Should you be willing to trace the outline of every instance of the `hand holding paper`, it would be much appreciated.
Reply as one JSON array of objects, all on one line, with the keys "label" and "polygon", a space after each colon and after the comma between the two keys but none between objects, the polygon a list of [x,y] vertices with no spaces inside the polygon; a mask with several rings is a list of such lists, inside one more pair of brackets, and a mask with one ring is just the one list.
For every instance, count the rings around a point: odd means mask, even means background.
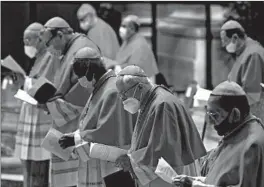
[{"label": "hand holding paper", "polygon": [[19,89],[18,92],[13,96],[16,98],[26,102],[32,105],[37,105],[38,103],[37,101],[26,92],[23,90]]},{"label": "hand holding paper", "polygon": [[71,156],[71,154],[74,148],[75,147],[69,147],[65,149],[62,149],[59,143],[58,144],[59,139],[64,135],[62,133],[53,128],[51,128],[44,139],[41,146],[52,153],[61,158],[65,160],[66,162]]},{"label": "hand holding paper", "polygon": [[158,162],[157,169],[156,167],[155,173],[162,179],[167,182],[171,184],[173,184],[173,178],[174,178],[178,175],[170,165],[161,157]]}]

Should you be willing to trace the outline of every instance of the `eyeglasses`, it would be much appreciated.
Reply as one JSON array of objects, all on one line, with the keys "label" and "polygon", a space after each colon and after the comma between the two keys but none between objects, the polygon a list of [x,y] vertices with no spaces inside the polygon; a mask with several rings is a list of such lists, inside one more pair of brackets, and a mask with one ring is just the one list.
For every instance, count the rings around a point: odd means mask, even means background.
[{"label": "eyeglasses", "polygon": [[[134,87],[138,85],[138,83],[137,83],[131,87],[127,90],[118,94],[119,96],[122,100],[125,100],[129,97],[125,94],[130,90],[134,88]],[[133,95],[135,94],[136,90],[135,91]]]},{"label": "eyeglasses", "polygon": [[216,120],[220,118],[219,117],[222,115],[218,112],[206,111],[206,114],[210,117]]}]

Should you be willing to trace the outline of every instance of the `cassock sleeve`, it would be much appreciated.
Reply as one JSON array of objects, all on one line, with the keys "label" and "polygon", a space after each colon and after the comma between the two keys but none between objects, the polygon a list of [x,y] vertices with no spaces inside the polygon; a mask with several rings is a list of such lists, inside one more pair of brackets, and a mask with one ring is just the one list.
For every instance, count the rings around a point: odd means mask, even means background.
[{"label": "cassock sleeve", "polygon": [[77,106],[70,103],[60,98],[48,103],[47,104],[48,109],[53,120],[58,127],[60,127],[79,117],[82,111],[83,107]]},{"label": "cassock sleeve", "polygon": [[251,55],[250,55],[248,59],[242,67],[242,76],[241,80],[242,82],[242,86],[246,93],[249,101],[250,106],[251,105],[259,101],[260,101],[261,91],[262,87],[261,89],[260,82],[261,84],[262,80],[263,75],[262,74],[264,62],[260,55],[256,53],[255,53]]},{"label": "cassock sleeve", "polygon": [[89,157],[89,144],[86,142],[91,142],[98,143],[120,147],[124,146],[125,147],[130,144],[131,136],[133,129],[131,122],[131,115],[123,109],[123,105],[120,98],[118,96],[116,91],[110,91],[110,94],[103,99],[100,112],[98,117],[97,126],[95,129],[91,129],[85,130],[81,132],[82,142],[81,146],[79,143],[77,150],[77,154],[78,152],[80,158],[84,158],[83,161],[87,161]]}]

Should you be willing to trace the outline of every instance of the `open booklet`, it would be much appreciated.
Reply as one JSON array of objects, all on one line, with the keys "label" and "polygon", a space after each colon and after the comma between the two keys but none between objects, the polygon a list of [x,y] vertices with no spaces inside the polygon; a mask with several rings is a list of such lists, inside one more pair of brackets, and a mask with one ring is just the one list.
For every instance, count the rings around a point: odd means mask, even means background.
[{"label": "open booklet", "polygon": [[155,173],[162,179],[167,182],[171,184],[173,183],[173,178],[177,176],[178,175],[174,169],[161,157],[158,162],[157,169],[156,167]]},{"label": "open booklet", "polygon": [[53,128],[51,128],[45,137],[41,145],[44,148],[48,151],[54,154],[62,159],[66,161],[71,157],[71,154],[74,148],[74,146],[66,148],[67,149],[62,149],[59,144],[58,141],[63,135],[62,133],[57,130]]},{"label": "open booklet", "polygon": [[90,157],[106,161],[115,162],[117,158],[121,156],[122,155],[127,154],[127,150],[122,149],[112,146],[105,145],[103,144],[95,143],[91,143],[90,146]]},{"label": "open booklet", "polygon": [[6,68],[10,69],[12,71],[17,73],[21,73],[22,75],[26,76],[26,73],[25,72],[21,67],[12,57],[13,56],[8,55],[5,59],[1,60],[1,65],[5,67]]}]

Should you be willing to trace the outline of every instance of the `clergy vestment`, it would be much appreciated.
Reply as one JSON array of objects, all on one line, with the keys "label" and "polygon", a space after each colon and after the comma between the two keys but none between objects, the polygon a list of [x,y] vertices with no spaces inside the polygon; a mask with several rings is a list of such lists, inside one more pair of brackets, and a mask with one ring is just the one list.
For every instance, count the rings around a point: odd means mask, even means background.
[{"label": "clergy vestment", "polygon": [[[40,186],[46,187],[48,184],[49,161],[51,156],[50,153],[40,146],[49,129],[52,125],[52,121],[51,117],[46,114],[45,111],[23,101],[21,108],[19,119],[17,127],[16,142],[14,155],[22,160],[23,160],[25,173],[24,186],[31,187],[37,182]],[[36,58],[33,66],[29,74],[24,83],[24,90],[28,91],[39,77],[44,77],[53,82],[56,66],[59,62],[59,59],[50,54],[45,48],[36,54]],[[41,170],[41,174],[37,172]],[[33,177],[35,175],[38,177]]]},{"label": "clergy vestment", "polygon": [[[114,60],[115,60],[115,58],[120,46],[119,45],[118,39],[115,32],[110,25],[106,23],[106,22],[99,18],[97,18],[97,21],[94,27],[93,27],[88,31],[87,35],[91,40],[97,44],[101,51],[103,56],[109,59]],[[105,66],[107,67],[106,68],[114,64],[107,64],[107,60]]]},{"label": "clergy vestment", "polygon": [[240,126],[222,140],[216,149],[212,150],[205,160],[202,169],[202,175],[206,177],[205,182],[207,184],[214,185],[222,187],[264,187],[264,164],[263,160],[264,154],[264,127],[259,120],[254,117],[250,115]]},{"label": "clergy vestment", "polygon": [[153,53],[145,38],[138,33],[134,34],[129,40],[125,41],[124,41],[119,50],[116,57],[117,65],[120,65],[122,69],[123,68],[130,65],[135,65],[140,67],[146,73],[148,77],[152,77],[158,74],[158,70],[156,61]]},{"label": "clergy vestment", "polygon": [[129,154],[134,171],[138,178],[143,175],[145,175],[144,182],[139,181],[139,186],[147,186],[154,187],[163,186],[173,186],[159,178],[154,172],[157,166],[159,158],[163,157],[175,170],[179,174],[184,174],[194,176],[199,175],[199,169],[196,160],[206,154],[206,152],[198,132],[192,119],[184,107],[176,97],[168,90],[160,86],[154,86],[146,95],[141,103],[140,110],[136,125],[133,133],[131,147],[129,151]]},{"label": "clergy vestment", "polygon": [[[97,187],[105,186],[105,182],[103,178],[109,175],[120,171],[120,168],[115,167],[115,163],[113,163],[97,159],[89,159],[89,147],[88,142],[98,143],[117,147],[128,150],[130,146],[133,130],[133,126],[136,120],[134,116],[124,110],[121,98],[119,97],[116,85],[116,76],[113,70],[110,70],[103,75],[95,85],[92,93],[84,109],[80,119],[80,125],[78,133],[82,143],[76,146],[77,151],[75,152],[83,159],[79,171],[79,182],[78,187],[86,187],[90,186]],[[120,186],[119,181],[114,181],[117,187]],[[130,184],[125,184],[123,185],[127,186]]]},{"label": "clergy vestment", "polygon": [[[75,53],[80,49],[84,47],[89,47],[97,49],[97,46],[86,36],[78,33],[74,33],[72,39],[67,43],[63,52],[63,56],[60,62],[60,69],[56,72],[55,77],[55,81],[54,83],[57,89],[57,93],[56,94],[59,98],[47,103],[47,106],[54,122],[52,127],[63,133],[69,133],[75,131],[78,127],[78,119],[89,97],[91,90],[83,87],[78,83],[78,77],[74,73],[72,67]],[[61,187],[72,186],[77,185],[77,178],[78,174],[79,160],[71,157],[67,162],[58,157],[52,154],[51,171],[51,182],[52,186],[57,187]]]},{"label": "clergy vestment", "polygon": [[264,82],[264,50],[262,46],[258,42],[251,39],[247,36],[245,46],[236,53],[235,62],[229,74],[228,79],[237,83],[243,88],[247,95],[251,110],[252,113],[264,121],[264,93],[260,84]]}]

